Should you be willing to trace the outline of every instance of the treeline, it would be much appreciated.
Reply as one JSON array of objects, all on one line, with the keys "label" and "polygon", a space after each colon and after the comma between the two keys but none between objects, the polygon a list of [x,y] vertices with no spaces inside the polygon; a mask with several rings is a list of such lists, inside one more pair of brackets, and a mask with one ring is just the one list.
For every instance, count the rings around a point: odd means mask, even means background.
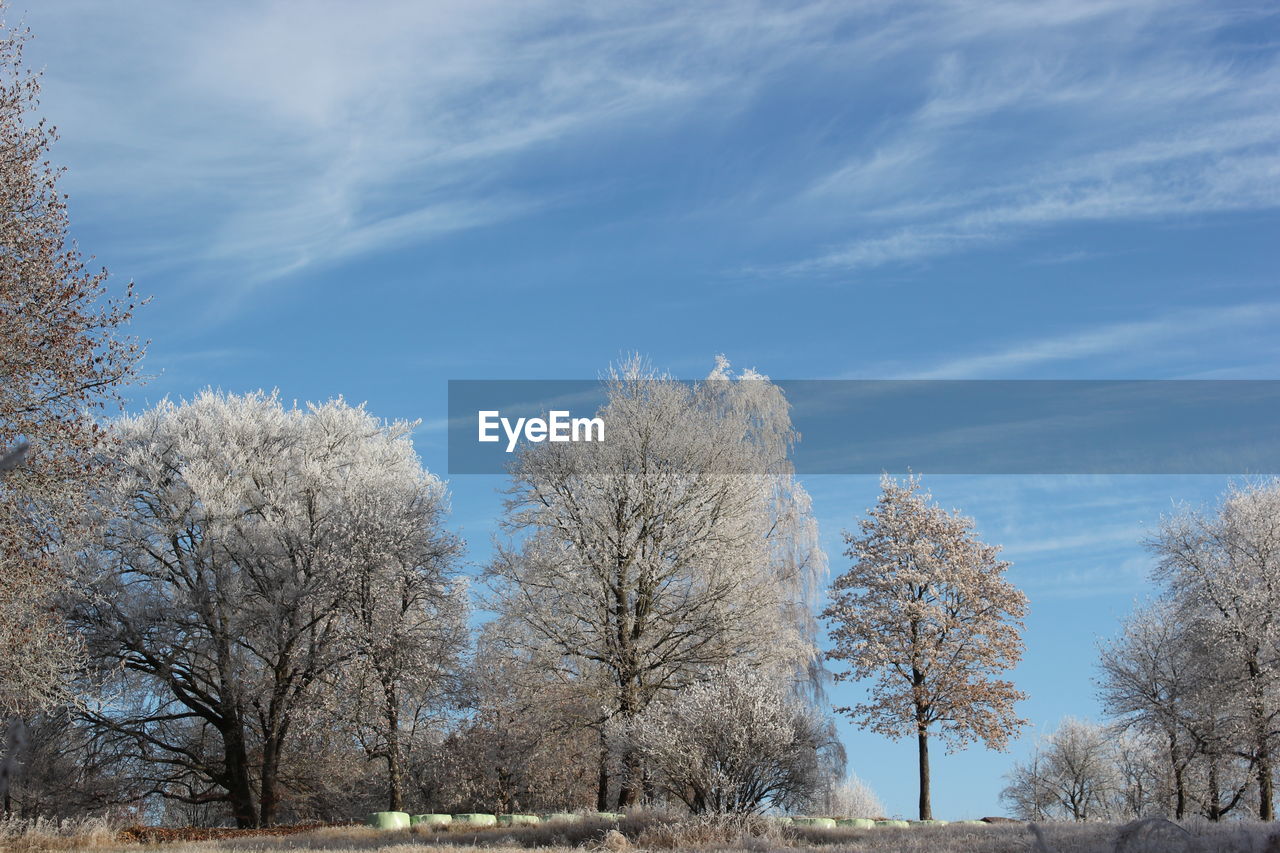
[{"label": "treeline", "polygon": [[1018,815],[1032,820],[1053,817],[1081,820],[1153,814],[1181,818],[1197,815],[1216,821],[1228,816],[1273,820],[1277,738],[1280,725],[1280,480],[1267,479],[1232,487],[1214,508],[1184,508],[1165,518],[1147,544],[1157,563],[1152,579],[1159,593],[1129,616],[1118,636],[1101,647],[1098,683],[1103,708],[1113,719],[1106,726],[1071,719],[1041,743],[1029,760],[1014,767],[1004,797]]},{"label": "treeline", "polygon": [[413,424],[383,422],[343,401],[287,409],[275,395],[205,393],[112,422],[76,537],[59,549],[64,587],[49,603],[64,619],[75,648],[49,647],[48,679],[27,705],[42,711],[11,720],[9,754],[18,757],[5,809],[19,815],[58,817],[129,804],[144,818],[257,825],[308,819],[338,820],[379,808],[453,812],[615,808],[664,801],[702,812],[800,808],[837,795],[845,760],[831,720],[819,711],[814,612],[823,565],[805,492],[792,480],[786,454],[793,437],[782,394],[762,376],[732,376],[723,362],[704,383],[676,383],[633,360],[608,380],[607,444],[532,445],[513,469],[502,540],[473,593],[489,619],[478,625],[462,541],[449,529],[447,488],[422,468],[409,439]]}]

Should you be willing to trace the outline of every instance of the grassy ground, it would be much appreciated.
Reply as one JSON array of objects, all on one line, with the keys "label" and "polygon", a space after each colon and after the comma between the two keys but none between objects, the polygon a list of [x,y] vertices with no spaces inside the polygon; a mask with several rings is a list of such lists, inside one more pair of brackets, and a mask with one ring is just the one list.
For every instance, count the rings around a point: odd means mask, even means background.
[{"label": "grassy ground", "polygon": [[1182,828],[1158,819],[1129,824],[957,825],[936,827],[816,830],[784,828],[759,820],[740,821],[672,820],[642,815],[617,824],[593,823],[482,830],[416,831],[380,831],[362,827],[332,827],[285,835],[246,835],[209,841],[123,842],[118,832],[89,825],[0,837],[0,849],[16,851],[93,850],[103,853],[235,853],[287,851],[377,851],[391,853],[436,849],[440,853],[523,853],[534,848],[551,853],[636,853],[648,850],[744,851],[764,853],[775,851],[813,851],[817,853],[1280,853],[1280,825],[1190,823]]}]

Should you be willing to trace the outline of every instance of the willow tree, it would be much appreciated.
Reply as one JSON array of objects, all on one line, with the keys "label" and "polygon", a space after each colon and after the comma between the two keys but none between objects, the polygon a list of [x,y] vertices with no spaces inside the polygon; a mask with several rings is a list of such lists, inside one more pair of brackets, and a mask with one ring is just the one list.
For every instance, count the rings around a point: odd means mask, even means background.
[{"label": "willow tree", "polygon": [[[823,566],[812,543],[814,531],[803,489],[793,481],[787,453],[794,436],[784,395],[764,377],[751,371],[732,378],[723,359],[706,382],[682,383],[632,360],[606,380],[607,400],[598,414],[605,423],[604,442],[530,445],[515,464],[504,524],[517,542],[500,548],[487,573],[500,631],[512,645],[531,647],[569,682],[594,696],[602,747],[597,803],[603,810],[610,799],[610,764],[604,723],[633,718],[659,696],[692,683],[701,673],[734,659],[753,662],[791,683],[816,655],[804,598]],[[638,799],[643,774],[637,752],[624,754],[616,802],[624,807]]]},{"label": "willow tree", "polygon": [[936,506],[915,475],[901,483],[885,475],[877,504],[859,524],[861,534],[843,533],[852,567],[833,581],[830,604],[822,615],[830,622],[831,659],[845,662],[849,669],[835,673],[836,679],[872,679],[868,701],[841,710],[861,726],[896,739],[914,735],[919,748],[919,819],[932,819],[929,766],[929,737],[936,730],[952,750],[978,740],[1000,751],[1025,722],[1015,715],[1014,702],[1026,697],[998,675],[1018,663],[1023,649],[1021,634],[1027,598],[1004,577],[1011,563],[999,559],[1000,548],[979,541],[972,520]]}]

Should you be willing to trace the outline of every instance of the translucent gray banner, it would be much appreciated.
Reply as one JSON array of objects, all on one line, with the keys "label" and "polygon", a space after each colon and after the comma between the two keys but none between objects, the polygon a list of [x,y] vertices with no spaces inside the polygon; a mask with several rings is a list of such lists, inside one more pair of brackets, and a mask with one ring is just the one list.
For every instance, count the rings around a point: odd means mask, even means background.
[{"label": "translucent gray banner", "polygon": [[[801,435],[792,457],[799,474],[871,474],[913,471],[931,474],[1212,474],[1239,475],[1280,473],[1280,380],[772,380],[790,402],[792,422]],[[597,440],[592,419],[605,400],[605,386],[596,380],[457,380],[449,381],[448,474],[502,474],[522,447],[546,441]]]}]

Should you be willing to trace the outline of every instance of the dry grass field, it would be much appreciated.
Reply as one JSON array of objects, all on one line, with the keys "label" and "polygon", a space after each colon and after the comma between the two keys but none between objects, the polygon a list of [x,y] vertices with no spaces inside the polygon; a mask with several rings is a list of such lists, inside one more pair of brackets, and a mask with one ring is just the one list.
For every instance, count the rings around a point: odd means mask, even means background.
[{"label": "dry grass field", "polygon": [[374,851],[398,853],[436,848],[442,853],[511,853],[530,850],[623,853],[645,851],[817,851],[821,853],[1280,853],[1280,828],[1273,824],[1213,824],[1197,822],[1179,826],[1158,819],[1127,824],[957,825],[928,827],[824,830],[781,827],[764,820],[677,820],[641,814],[614,825],[598,822],[480,830],[384,831],[358,826],[277,830],[273,834],[232,831],[208,840],[181,840],[197,832],[173,831],[153,834],[123,831],[92,820],[62,827],[46,825],[21,828],[11,825],[0,839],[0,848],[18,853],[59,850],[92,850],[105,853],[147,850],[168,853],[269,853],[289,851]]}]

